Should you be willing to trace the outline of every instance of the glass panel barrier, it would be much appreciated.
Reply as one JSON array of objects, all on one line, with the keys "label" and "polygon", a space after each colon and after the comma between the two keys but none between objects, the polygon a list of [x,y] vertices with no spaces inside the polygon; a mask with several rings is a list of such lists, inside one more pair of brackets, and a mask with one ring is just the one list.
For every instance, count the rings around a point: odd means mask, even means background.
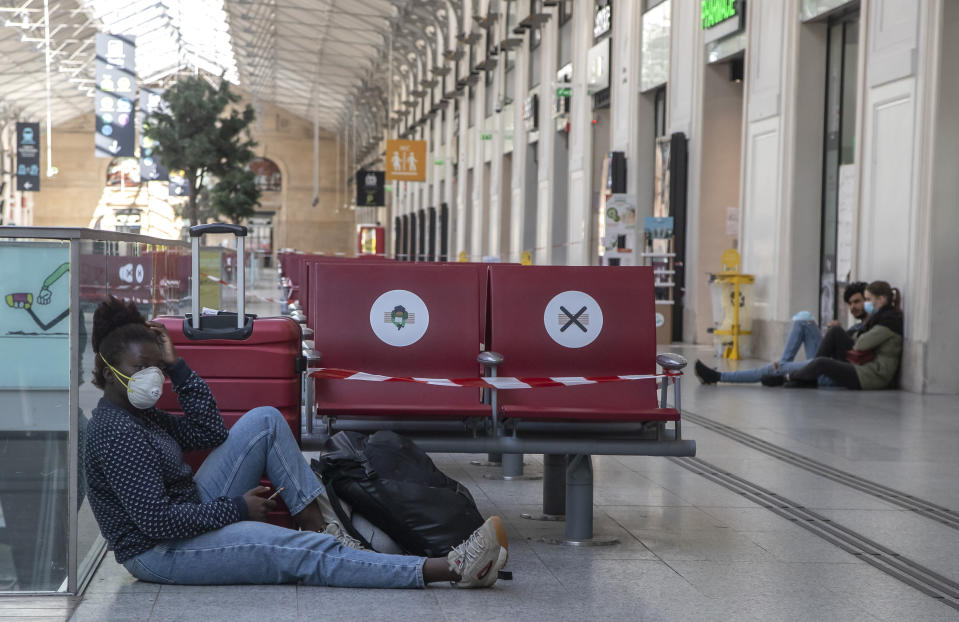
[{"label": "glass panel barrier", "polygon": [[107,232],[77,229],[0,227],[0,594],[47,593],[79,593],[95,569],[106,547],[89,504],[83,465],[85,432],[102,392],[92,384],[94,356],[91,340],[94,309],[108,294],[133,301],[148,319],[160,314],[181,315],[190,308],[190,251],[185,243]]},{"label": "glass panel barrier", "polygon": [[0,581],[0,589],[20,591],[56,591],[62,588],[68,574],[68,480],[70,309],[70,242],[28,239],[0,244],[0,411]]}]

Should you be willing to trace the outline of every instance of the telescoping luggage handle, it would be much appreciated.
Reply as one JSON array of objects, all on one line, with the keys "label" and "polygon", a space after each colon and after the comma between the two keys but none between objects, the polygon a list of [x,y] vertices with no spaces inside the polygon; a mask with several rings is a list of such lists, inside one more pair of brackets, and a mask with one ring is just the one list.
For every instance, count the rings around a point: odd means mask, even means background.
[{"label": "telescoping luggage handle", "polygon": [[199,241],[201,236],[208,233],[232,233],[236,238],[237,268],[237,330],[244,329],[246,323],[245,308],[245,239],[248,230],[245,226],[223,223],[211,223],[192,226],[190,231],[192,250],[192,329],[199,331],[201,326],[200,303]]}]

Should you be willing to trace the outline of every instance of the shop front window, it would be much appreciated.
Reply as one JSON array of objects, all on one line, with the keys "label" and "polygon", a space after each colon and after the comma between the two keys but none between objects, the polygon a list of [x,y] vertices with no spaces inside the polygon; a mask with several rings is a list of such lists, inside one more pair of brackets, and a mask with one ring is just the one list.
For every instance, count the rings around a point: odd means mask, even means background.
[{"label": "shop front window", "polygon": [[830,21],[828,31],[826,98],[820,273],[820,317],[823,324],[838,316],[838,302],[843,288],[852,280],[853,226],[857,172],[854,155],[855,146],[857,65],[859,42],[859,13],[853,13]]}]

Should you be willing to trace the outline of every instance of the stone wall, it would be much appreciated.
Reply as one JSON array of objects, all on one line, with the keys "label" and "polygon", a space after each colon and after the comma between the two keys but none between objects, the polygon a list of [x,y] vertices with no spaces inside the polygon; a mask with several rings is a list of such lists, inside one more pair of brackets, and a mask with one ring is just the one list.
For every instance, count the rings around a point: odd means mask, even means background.
[{"label": "stone wall", "polygon": [[[324,131],[320,132],[320,189],[317,206],[313,206],[313,123],[273,106],[261,105],[253,129],[253,137],[258,143],[257,154],[277,162],[283,177],[282,191],[275,193],[264,193],[260,210],[274,212],[274,249],[290,247],[305,251],[353,254],[356,245],[354,212],[343,207],[346,200],[335,184],[338,146],[335,135]],[[54,178],[42,178],[41,192],[35,194],[34,226],[89,227],[104,190],[109,159],[94,157],[94,114],[90,112],[54,127],[53,138],[54,165],[61,171]],[[47,164],[41,159],[41,170],[45,170]]]},{"label": "stone wall", "polygon": [[[92,111],[54,127],[52,138],[53,164],[60,172],[51,178],[41,176],[40,192],[34,194],[35,205],[33,225],[44,227],[88,227],[105,188],[106,174],[110,159],[94,157],[95,116]],[[45,148],[41,153],[41,172],[47,169]]]}]

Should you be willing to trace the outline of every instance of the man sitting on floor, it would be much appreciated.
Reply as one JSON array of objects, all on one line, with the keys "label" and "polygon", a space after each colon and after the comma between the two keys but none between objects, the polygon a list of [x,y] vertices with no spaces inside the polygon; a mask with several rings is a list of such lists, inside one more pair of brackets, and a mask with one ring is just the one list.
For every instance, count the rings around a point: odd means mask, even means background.
[{"label": "man sitting on floor", "polygon": [[[869,315],[865,309],[865,282],[853,282],[846,287],[843,293],[843,297],[856,323],[844,330],[837,320],[831,321],[824,336],[821,332],[812,314],[807,311],[803,311],[794,316],[792,327],[780,360],[764,366],[746,370],[721,372],[707,366],[698,359],[695,364],[695,373],[703,384],[713,384],[717,382],[740,383],[753,383],[762,381],[764,376],[773,377],[797,371],[816,356],[828,356],[834,358],[849,349],[861,331]],[[801,345],[804,349],[807,360],[798,362],[794,360]]]}]

